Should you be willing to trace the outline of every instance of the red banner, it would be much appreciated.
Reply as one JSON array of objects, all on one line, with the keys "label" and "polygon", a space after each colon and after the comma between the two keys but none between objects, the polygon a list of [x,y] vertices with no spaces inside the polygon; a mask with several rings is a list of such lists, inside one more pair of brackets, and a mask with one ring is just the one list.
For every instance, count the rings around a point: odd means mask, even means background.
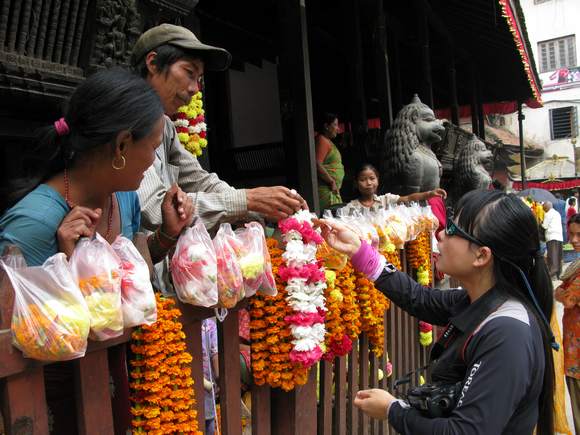
[{"label": "red banner", "polygon": [[[574,179],[572,180],[552,181],[540,182],[530,181],[526,182],[526,188],[541,188],[547,190],[565,190],[580,187],[580,179]],[[512,188],[519,191],[522,190],[522,182],[513,182]]]}]

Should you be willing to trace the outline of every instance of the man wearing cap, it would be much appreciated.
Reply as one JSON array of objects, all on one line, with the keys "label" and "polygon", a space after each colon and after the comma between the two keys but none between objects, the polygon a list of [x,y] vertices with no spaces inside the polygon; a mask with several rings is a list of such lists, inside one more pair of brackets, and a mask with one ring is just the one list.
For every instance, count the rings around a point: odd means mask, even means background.
[{"label": "man wearing cap", "polygon": [[166,115],[163,142],[156,150],[156,158],[152,167],[146,172],[138,192],[141,203],[143,226],[148,229],[157,228],[161,223],[160,205],[166,190],[175,182],[193,199],[196,215],[200,216],[207,228],[212,228],[222,222],[242,219],[252,212],[260,213],[268,219],[277,220],[288,216],[306,205],[305,201],[295,192],[281,186],[249,189],[235,189],[220,179],[216,174],[207,172],[201,167],[196,158],[186,151],[179,141],[175,127],[169,117],[176,113],[178,108],[189,103],[192,97],[199,89],[200,80],[206,70],[223,71],[230,65],[231,55],[226,50],[204,44],[190,31],[184,27],[168,24],[161,24],[143,33],[133,48],[132,63],[134,70],[148,81],[161,97]]}]

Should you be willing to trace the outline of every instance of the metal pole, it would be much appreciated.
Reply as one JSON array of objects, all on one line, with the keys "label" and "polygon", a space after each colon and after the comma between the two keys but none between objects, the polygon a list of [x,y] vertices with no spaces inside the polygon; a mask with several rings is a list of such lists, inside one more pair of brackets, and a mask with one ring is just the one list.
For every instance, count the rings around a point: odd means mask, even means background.
[{"label": "metal pole", "polygon": [[522,112],[522,102],[518,100],[518,118],[519,138],[521,166],[521,174],[522,190],[526,190],[526,176],[525,172],[526,170],[525,157],[524,142],[523,125],[523,121],[525,117]]}]

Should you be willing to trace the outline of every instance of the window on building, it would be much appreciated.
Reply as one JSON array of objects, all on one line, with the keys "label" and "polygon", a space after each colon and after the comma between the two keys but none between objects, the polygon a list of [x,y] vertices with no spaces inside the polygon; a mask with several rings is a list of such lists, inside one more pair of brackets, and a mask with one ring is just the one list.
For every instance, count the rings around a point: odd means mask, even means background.
[{"label": "window on building", "polygon": [[553,140],[577,137],[578,133],[578,128],[577,107],[573,106],[568,106],[554,109],[550,109],[550,121],[551,139]]},{"label": "window on building", "polygon": [[538,42],[538,49],[540,61],[540,66],[541,72],[546,72],[555,70],[560,68],[577,66],[576,59],[576,52],[575,35],[573,35],[551,40]]}]

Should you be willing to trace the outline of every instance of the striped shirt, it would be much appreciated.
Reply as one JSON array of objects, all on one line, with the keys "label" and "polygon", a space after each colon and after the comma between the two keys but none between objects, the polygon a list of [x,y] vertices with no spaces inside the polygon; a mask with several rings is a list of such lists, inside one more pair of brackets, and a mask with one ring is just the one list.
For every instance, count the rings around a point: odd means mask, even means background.
[{"label": "striped shirt", "polygon": [[242,189],[236,189],[220,179],[216,174],[205,171],[194,156],[186,150],[180,142],[175,128],[170,118],[165,116],[165,122],[163,142],[157,149],[154,164],[144,173],[144,178],[137,192],[140,200],[142,213],[142,226],[149,231],[153,231],[162,224],[161,205],[166,192],[174,182],[192,198],[194,206],[194,214],[200,217],[208,230],[223,222],[233,222],[248,215],[246,191]]}]

